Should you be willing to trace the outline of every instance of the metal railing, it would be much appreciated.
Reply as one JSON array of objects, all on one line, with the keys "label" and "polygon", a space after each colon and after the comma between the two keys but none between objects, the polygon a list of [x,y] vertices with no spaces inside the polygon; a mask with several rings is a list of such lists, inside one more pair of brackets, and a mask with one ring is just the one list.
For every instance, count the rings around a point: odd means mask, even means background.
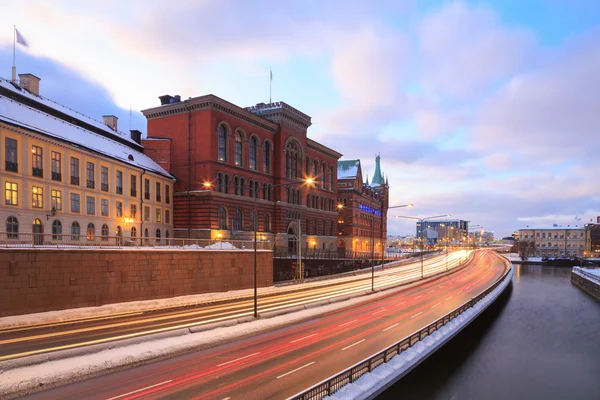
[{"label": "metal railing", "polygon": [[[132,237],[100,235],[96,232],[87,234],[86,230],[82,228],[81,232],[74,232],[70,234],[17,233],[5,232],[0,232],[0,248],[48,248],[71,249],[123,249],[138,248],[200,250],[254,250],[254,240],[225,240],[203,239],[188,239],[153,237]],[[273,250],[273,243],[267,241],[257,241],[257,250]]]},{"label": "metal railing", "polygon": [[600,285],[600,276],[586,272],[585,270],[579,267],[573,267],[572,271],[586,278],[595,282],[595,283]]},{"label": "metal railing", "polygon": [[[382,257],[381,252],[377,252],[373,253],[369,251],[359,252],[348,250],[338,250],[318,249],[302,248],[302,259],[341,259],[348,260],[352,259],[361,260],[361,259],[370,260],[373,258],[380,261]],[[297,251],[291,251],[286,247],[279,247],[274,249],[274,258],[284,258],[293,259],[297,258]],[[407,258],[420,256],[420,252],[393,253],[386,253],[385,260],[398,260]],[[428,252],[423,253],[426,255],[432,252]]]},{"label": "metal railing", "polygon": [[490,293],[504,281],[510,270],[510,265],[502,277],[490,287],[459,307],[425,327],[411,334],[380,352],[317,384],[300,393],[289,398],[288,400],[319,400],[324,397],[332,394],[347,384],[352,383],[365,374],[371,371],[380,365],[388,362],[396,355],[401,353],[441,328],[460,315]]}]

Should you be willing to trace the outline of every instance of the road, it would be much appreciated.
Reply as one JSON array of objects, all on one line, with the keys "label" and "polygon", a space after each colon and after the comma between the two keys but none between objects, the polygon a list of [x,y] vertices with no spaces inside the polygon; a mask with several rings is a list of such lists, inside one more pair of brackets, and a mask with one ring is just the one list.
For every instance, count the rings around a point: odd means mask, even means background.
[{"label": "road", "polygon": [[[223,321],[253,316],[253,299],[245,299],[210,305],[203,304],[195,307],[176,310],[155,310],[151,312],[133,312],[60,322],[10,328],[0,329],[0,361],[126,339],[164,332],[184,328],[190,328]],[[362,274],[357,276],[317,282],[296,287],[293,292],[284,288],[282,292],[268,297],[260,296],[258,310],[259,314],[308,304],[371,290],[371,274]],[[375,288],[394,286],[420,276],[420,263],[417,262],[379,272],[375,280]],[[425,276],[435,274],[459,265],[461,258],[465,260],[465,252],[457,252],[449,254],[447,264],[445,256],[439,256],[425,261],[424,266]]]},{"label": "road", "polygon": [[376,353],[443,316],[490,286],[502,276],[506,266],[501,257],[492,252],[480,251],[469,265],[455,273],[367,302],[333,311],[311,320],[213,348],[80,382],[28,396],[27,399],[101,399],[105,400],[166,398],[173,399],[284,399],[313,385]]}]

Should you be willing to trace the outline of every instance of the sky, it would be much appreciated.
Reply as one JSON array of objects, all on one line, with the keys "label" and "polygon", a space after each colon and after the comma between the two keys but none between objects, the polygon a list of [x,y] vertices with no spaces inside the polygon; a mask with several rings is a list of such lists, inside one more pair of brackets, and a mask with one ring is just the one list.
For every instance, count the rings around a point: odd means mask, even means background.
[{"label": "sky", "polygon": [[600,128],[600,2],[580,0],[427,1],[347,0],[341,1],[181,0],[174,4],[159,0],[46,1],[23,0],[4,3],[0,21],[0,77],[11,78],[13,24],[28,42],[29,47],[17,46],[17,73],[32,73],[41,78],[41,94],[93,117],[117,114],[121,130],[136,129],[146,132],[145,120],[139,110],[159,105],[158,96],[166,94],[194,97],[211,93],[243,107],[269,101],[269,69],[273,70],[272,99],[287,103],[313,117],[308,136],[344,154],[343,159],[361,159],[364,173],[373,178],[375,154],[380,154],[383,172],[389,177],[390,205],[413,203],[415,207],[389,210],[389,234],[415,234],[415,222],[394,216],[426,217],[445,214],[477,224],[501,237],[526,226],[581,225],[599,216]]}]

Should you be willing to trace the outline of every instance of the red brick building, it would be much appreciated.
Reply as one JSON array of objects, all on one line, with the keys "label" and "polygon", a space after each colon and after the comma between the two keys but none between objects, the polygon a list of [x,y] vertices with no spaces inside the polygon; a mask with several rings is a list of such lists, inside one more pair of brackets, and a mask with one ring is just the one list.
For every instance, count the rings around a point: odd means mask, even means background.
[{"label": "red brick building", "polygon": [[338,161],[338,189],[339,203],[344,206],[339,208],[338,221],[338,248],[342,250],[351,251],[356,255],[368,256],[374,251],[376,258],[380,257],[387,235],[387,213],[389,205],[389,187],[387,181],[383,177],[380,165],[380,157],[376,156],[376,169],[371,184],[363,182],[360,160],[346,160]]},{"label": "red brick building", "polygon": [[[337,175],[337,162],[341,154],[308,138],[306,132],[312,121],[309,116],[283,102],[261,104],[244,109],[211,94],[181,101],[179,96],[160,96],[161,106],[143,111],[148,121],[148,139],[143,141],[146,152],[160,165],[176,177],[174,200],[174,231],[176,237],[251,239],[253,235],[256,209],[258,240],[274,240],[278,247],[295,251],[297,236],[301,227],[303,247],[335,249],[337,242]],[[317,183],[312,186],[299,184],[298,180],[313,178]]]}]

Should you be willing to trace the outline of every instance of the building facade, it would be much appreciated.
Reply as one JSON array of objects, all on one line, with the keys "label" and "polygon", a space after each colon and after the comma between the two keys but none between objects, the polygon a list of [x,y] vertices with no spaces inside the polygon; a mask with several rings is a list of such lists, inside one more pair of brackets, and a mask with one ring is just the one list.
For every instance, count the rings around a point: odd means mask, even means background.
[{"label": "building facade", "polygon": [[519,230],[519,240],[530,241],[534,241],[534,257],[583,257],[584,255],[586,240],[586,228],[575,226],[573,227],[569,226],[565,227],[556,225],[551,227],[527,228]]},{"label": "building facade", "polygon": [[[148,140],[142,141],[149,154],[164,168],[177,178],[174,195],[175,205],[174,228],[176,237],[227,239],[252,239],[256,229],[258,240],[273,240],[277,248],[296,253],[299,236],[303,248],[335,250],[337,243],[336,231],[337,161],[341,154],[307,137],[307,131],[312,122],[309,116],[283,102],[267,104],[262,103],[252,107],[242,108],[213,95],[201,96],[182,101],[179,96],[160,96],[161,106],[142,111],[148,122]],[[309,178],[316,182],[312,185],[302,183]]]},{"label": "building facade", "polygon": [[338,210],[338,250],[343,251],[350,251],[356,255],[362,255],[368,258],[370,254],[382,254],[387,236],[387,215],[389,204],[389,186],[384,180],[380,164],[380,156],[376,156],[376,169],[371,184],[363,182],[361,165],[360,160],[340,160],[337,165],[339,205]]},{"label": "building facade", "polygon": [[416,238],[422,238],[432,244],[436,243],[439,241],[447,239],[450,244],[462,240],[467,234],[469,229],[468,226],[468,221],[454,219],[452,220],[434,220],[418,221],[416,224]]},{"label": "building facade", "polygon": [[174,178],[144,153],[140,141],[141,133],[136,131],[126,134],[117,130],[117,117],[105,115],[104,123],[85,116],[39,95],[40,79],[30,74],[20,74],[20,85],[6,80],[0,80],[0,178],[6,201],[0,207],[0,219],[4,224],[5,239],[26,242],[36,233],[39,239],[76,243],[102,242],[111,236],[134,237],[172,237],[173,193]]}]

